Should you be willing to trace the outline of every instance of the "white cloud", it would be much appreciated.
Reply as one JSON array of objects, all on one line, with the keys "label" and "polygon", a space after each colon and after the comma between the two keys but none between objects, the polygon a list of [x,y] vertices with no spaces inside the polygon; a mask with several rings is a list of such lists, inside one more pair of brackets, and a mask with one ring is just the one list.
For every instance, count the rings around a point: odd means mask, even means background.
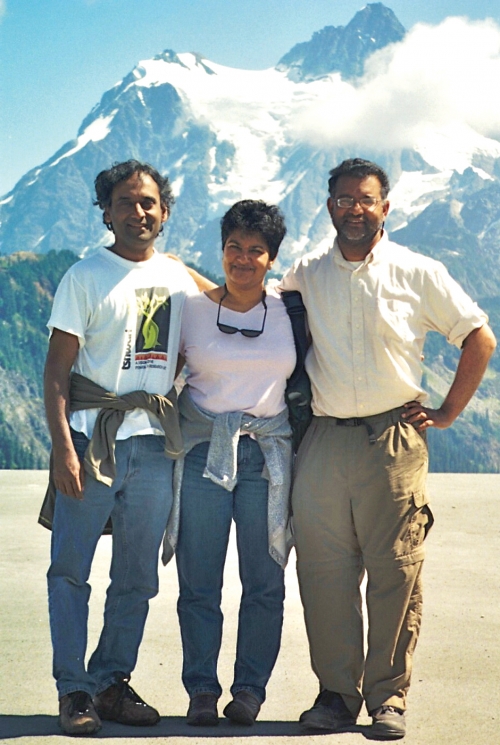
[{"label": "white cloud", "polygon": [[353,85],[334,77],[320,102],[303,108],[294,119],[293,128],[306,140],[316,144],[338,146],[365,145],[373,149],[415,146],[429,131],[447,131],[471,129],[484,136],[500,138],[500,27],[491,20],[473,22],[463,18],[449,18],[436,26],[419,24],[410,31],[402,42],[390,46],[376,53],[368,60],[364,77]]},{"label": "white cloud", "polygon": [[0,0],[0,21],[6,13],[6,0]]}]

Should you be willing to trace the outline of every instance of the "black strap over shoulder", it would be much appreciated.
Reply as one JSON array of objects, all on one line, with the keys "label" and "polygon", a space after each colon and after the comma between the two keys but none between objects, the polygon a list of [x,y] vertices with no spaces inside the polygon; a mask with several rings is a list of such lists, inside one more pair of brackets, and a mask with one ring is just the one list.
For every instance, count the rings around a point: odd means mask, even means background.
[{"label": "black strap over shoulder", "polygon": [[306,325],[306,311],[300,291],[283,291],[281,295],[290,319],[295,344],[297,360],[295,368],[287,383],[285,398],[289,412],[289,419],[293,433],[293,447],[296,452],[312,418],[311,401],[312,397],[310,381],[305,368],[305,362],[308,346],[308,339]]},{"label": "black strap over shoulder", "polygon": [[306,318],[306,309],[303,302],[301,292],[294,290],[290,291],[283,291],[281,295],[291,322],[295,343],[297,358],[296,366],[288,382],[292,383],[301,373],[304,368],[306,355],[308,346],[308,342],[305,318]]}]

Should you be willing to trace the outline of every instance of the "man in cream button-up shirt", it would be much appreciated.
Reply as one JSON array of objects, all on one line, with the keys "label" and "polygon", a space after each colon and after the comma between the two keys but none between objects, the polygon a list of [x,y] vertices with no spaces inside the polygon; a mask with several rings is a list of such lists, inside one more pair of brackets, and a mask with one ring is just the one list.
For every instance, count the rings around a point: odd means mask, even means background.
[{"label": "man in cream button-up shirt", "polygon": [[[496,343],[486,316],[437,261],[391,242],[382,227],[389,208],[387,174],[374,163],[357,159],[345,161],[331,172],[327,204],[337,235],[332,249],[314,251],[296,262],[280,283],[283,289],[302,291],[313,342],[305,362],[312,384],[314,418],[298,453],[292,500],[300,586],[313,665],[320,682],[320,693],[313,707],[301,715],[301,723],[310,730],[344,731],[353,726],[364,700],[372,718],[372,739],[397,739],[405,735],[406,696],[410,683],[412,656],[419,632],[422,605],[421,572],[424,553],[423,541],[433,521],[426,494],[427,450],[424,431],[429,427],[449,427],[476,391]],[[440,408],[430,409],[422,385],[421,358],[427,331],[438,331],[462,351],[455,378]],[[368,646],[366,657],[363,650],[363,629],[359,583],[367,572]]]}]

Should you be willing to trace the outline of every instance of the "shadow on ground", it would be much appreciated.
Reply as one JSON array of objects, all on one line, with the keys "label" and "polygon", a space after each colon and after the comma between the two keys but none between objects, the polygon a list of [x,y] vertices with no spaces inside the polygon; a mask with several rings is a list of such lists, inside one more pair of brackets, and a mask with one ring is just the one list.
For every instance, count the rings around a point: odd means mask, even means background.
[{"label": "shadow on ground", "polygon": [[[285,737],[330,734],[316,730],[314,732],[305,730],[296,722],[282,721],[257,721],[253,727],[238,726],[223,718],[217,727],[193,727],[186,724],[185,717],[162,717],[161,721],[154,727],[131,727],[112,722],[104,722],[101,730],[91,738],[85,737],[86,742],[90,739],[123,738],[134,739],[159,737],[190,737],[231,738],[254,737]],[[0,715],[0,739],[11,739],[23,737],[65,736],[59,727],[57,717],[46,715]],[[360,733],[368,736],[370,727],[356,724],[347,731]]]}]

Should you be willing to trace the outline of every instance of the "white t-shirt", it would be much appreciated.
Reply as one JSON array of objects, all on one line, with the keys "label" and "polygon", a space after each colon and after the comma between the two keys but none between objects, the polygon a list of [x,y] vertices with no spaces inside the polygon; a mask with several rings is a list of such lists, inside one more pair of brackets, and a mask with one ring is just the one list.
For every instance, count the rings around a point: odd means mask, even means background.
[{"label": "white t-shirt", "polygon": [[[164,395],[172,388],[177,361],[182,309],[187,294],[199,294],[196,285],[182,264],[155,251],[151,258],[142,262],[129,261],[104,248],[100,248],[94,255],[73,265],[63,277],[56,293],[48,326],[51,331],[56,328],[77,336],[79,340],[79,350],[74,366],[74,371],[90,379],[104,388],[119,395],[138,390]],[[117,439],[125,439],[134,435],[163,433],[156,417],[141,408],[126,413],[125,419],[118,432]],[[99,409],[89,409],[71,413],[70,425],[90,438]]]},{"label": "white t-shirt", "polygon": [[313,411],[315,415],[345,418],[368,416],[392,409],[412,400],[426,401],[427,395],[421,386],[422,371],[421,356],[426,334],[430,329],[442,333],[450,343],[460,348],[468,333],[487,322],[487,317],[451,277],[442,263],[391,242],[385,233],[362,263],[347,262],[343,257],[336,240],[333,247],[327,250],[316,250],[297,260],[279,283],[283,290],[300,290],[305,305],[312,338],[306,361],[313,392]]},{"label": "white t-shirt", "polygon": [[[267,294],[266,301],[268,310],[263,334],[254,338],[245,337],[240,333],[229,335],[220,331],[216,324],[219,304],[209,299],[204,292],[195,296],[187,298],[183,313],[180,351],[185,358],[189,370],[187,380],[193,400],[202,408],[213,413],[241,411],[254,416],[267,418],[277,415],[285,408],[284,393],[287,379],[294,370],[296,359],[295,345],[290,321],[284,304],[278,296]],[[265,307],[260,303],[245,314],[222,307],[220,322],[241,329],[261,329]]]}]

